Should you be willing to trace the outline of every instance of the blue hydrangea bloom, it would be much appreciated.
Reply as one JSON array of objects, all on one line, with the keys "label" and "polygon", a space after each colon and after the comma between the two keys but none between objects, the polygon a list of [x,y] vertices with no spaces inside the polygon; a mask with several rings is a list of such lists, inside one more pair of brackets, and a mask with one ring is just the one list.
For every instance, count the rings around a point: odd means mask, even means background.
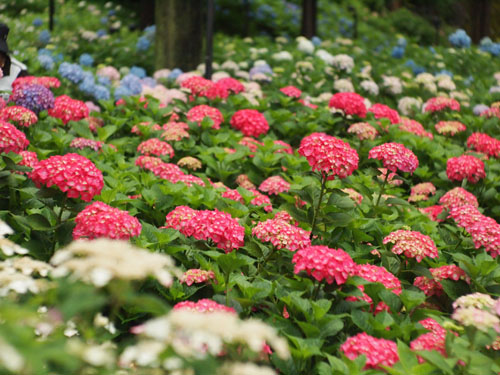
[{"label": "blue hydrangea bloom", "polygon": [[37,18],[33,20],[33,24],[35,27],[39,27],[43,25],[43,20],[39,18]]},{"label": "blue hydrangea bloom", "polygon": [[481,40],[479,49],[485,52],[488,52],[494,56],[499,56],[500,54],[500,43],[494,43],[490,38],[486,37]]},{"label": "blue hydrangea bloom", "polygon": [[124,97],[126,97],[132,95],[130,90],[127,87],[123,86],[119,86],[115,89],[114,94],[115,100],[118,100]]},{"label": "blue hydrangea bloom", "polygon": [[319,46],[321,43],[322,42],[320,38],[316,36],[314,36],[311,38],[311,42],[316,46]]},{"label": "blue hydrangea bloom", "polygon": [[147,37],[142,36],[142,37],[139,38],[136,44],[136,47],[137,51],[144,51],[148,50],[151,45],[151,44]]},{"label": "blue hydrangea bloom", "polygon": [[174,80],[178,78],[183,72],[182,70],[178,68],[174,68],[168,76],[168,79]]},{"label": "blue hydrangea bloom", "polygon": [[96,34],[98,37],[102,37],[106,35],[107,35],[107,34],[106,30],[102,29],[99,29],[96,33]]},{"label": "blue hydrangea bloom", "polygon": [[431,47],[430,45],[429,50],[432,54],[436,54],[436,51],[434,47],[432,45]]},{"label": "blue hydrangea bloom", "polygon": [[398,45],[394,47],[393,48],[391,54],[392,57],[394,58],[398,58],[398,59],[403,57],[405,52],[405,47]]},{"label": "blue hydrangea bloom", "polygon": [[110,93],[108,88],[102,85],[95,85],[93,95],[96,100],[109,100],[110,98]]},{"label": "blue hydrangea bloom", "polygon": [[426,72],[426,70],[423,66],[419,66],[417,64],[416,66],[412,68],[413,73],[414,75],[418,75],[418,74]]},{"label": "blue hydrangea bloom", "polygon": [[484,104],[476,104],[473,109],[473,113],[478,116],[484,111],[489,109],[489,106],[488,106]]},{"label": "blue hydrangea bloom", "polygon": [[137,66],[132,66],[130,69],[130,74],[137,76],[139,78],[143,78],[147,76],[145,69],[142,68]]},{"label": "blue hydrangea bloom", "polygon": [[63,61],[64,56],[63,55],[62,53],[58,53],[57,55],[53,56],[53,58],[55,62],[59,62]]},{"label": "blue hydrangea bloom", "polygon": [[398,47],[399,46],[406,47],[407,43],[406,39],[404,37],[400,37],[397,42]]},{"label": "blue hydrangea bloom", "polygon": [[107,17],[103,17],[100,19],[100,23],[103,24],[107,24],[108,20],[108,19]]},{"label": "blue hydrangea bloom", "polygon": [[133,74],[129,74],[122,78],[122,79],[120,83],[120,86],[127,88],[130,93],[129,95],[136,95],[141,93],[142,91],[142,85],[139,78]]},{"label": "blue hydrangea bloom", "polygon": [[457,29],[454,33],[450,34],[448,38],[450,42],[454,47],[461,48],[469,48],[471,44],[471,39],[463,29]]},{"label": "blue hydrangea bloom", "polygon": [[141,84],[147,86],[151,87],[155,87],[157,84],[156,80],[154,78],[150,77],[146,77],[142,79],[141,80]]},{"label": "blue hydrangea bloom", "polygon": [[43,55],[52,56],[52,52],[49,50],[45,48],[42,48],[38,50],[38,55]]},{"label": "blue hydrangea bloom", "polygon": [[49,43],[51,38],[51,35],[49,31],[47,30],[42,30],[40,33],[38,38],[40,43],[44,44],[45,45]]},{"label": "blue hydrangea bloom", "polygon": [[92,66],[93,62],[94,64],[94,60],[93,57],[89,54],[85,53],[80,56],[79,61],[80,65],[87,66]]},{"label": "blue hydrangea bloom", "polygon": [[108,16],[111,16],[116,15],[116,10],[111,9],[111,10],[108,11]]},{"label": "blue hydrangea bloom", "polygon": [[150,25],[152,26],[149,26],[144,29],[144,33],[148,36],[150,36],[154,35],[156,31],[156,26],[154,25]]},{"label": "blue hydrangea bloom", "polygon": [[104,76],[98,76],[97,79],[98,83],[105,86],[111,86],[111,81],[108,77]]},{"label": "blue hydrangea bloom", "polygon": [[73,64],[66,62],[62,62],[59,66],[58,72],[62,77],[67,79],[74,83],[79,83],[83,78],[83,71],[81,67],[77,64]]},{"label": "blue hydrangea bloom", "polygon": [[37,58],[39,62],[43,69],[47,70],[51,70],[53,69],[55,64],[53,58],[49,55],[42,55],[38,55],[38,57]]},{"label": "blue hydrangea bloom", "polygon": [[79,84],[78,88],[79,90],[88,95],[93,95],[95,88],[95,81],[91,79],[85,79]]}]

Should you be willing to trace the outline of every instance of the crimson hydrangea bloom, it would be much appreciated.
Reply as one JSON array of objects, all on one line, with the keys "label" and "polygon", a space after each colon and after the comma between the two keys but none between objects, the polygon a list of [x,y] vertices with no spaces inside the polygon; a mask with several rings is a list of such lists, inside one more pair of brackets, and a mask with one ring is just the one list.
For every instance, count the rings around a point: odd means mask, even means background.
[{"label": "crimson hydrangea bloom", "polygon": [[180,278],[180,282],[190,286],[195,283],[206,283],[212,281],[210,280],[215,280],[215,274],[213,271],[209,271],[198,269],[190,269],[183,273],[182,277]]},{"label": "crimson hydrangea bloom", "polygon": [[39,84],[23,84],[15,88],[9,100],[19,106],[24,107],[32,111],[37,114],[42,111],[52,108],[54,105],[54,97],[51,91],[47,88]]},{"label": "crimson hydrangea bloom", "polygon": [[127,240],[131,237],[139,236],[141,231],[142,227],[138,220],[127,212],[110,206],[102,202],[94,202],[83,210],[76,216],[75,221],[76,225],[73,231],[73,240],[81,238],[93,239],[103,237],[113,239]]},{"label": "crimson hydrangea bloom", "polygon": [[329,102],[329,107],[339,109],[343,111],[347,115],[356,115],[362,118],[366,117],[367,109],[364,103],[364,98],[357,93],[349,92],[341,92],[333,95]]},{"label": "crimson hydrangea bloom", "polygon": [[440,134],[445,135],[449,135],[453,136],[458,133],[466,130],[466,126],[460,122],[456,121],[439,121],[435,126],[436,131]]},{"label": "crimson hydrangea bloom", "polygon": [[484,133],[480,133],[476,132],[471,135],[467,140],[467,147],[471,148],[480,153],[483,153],[489,156],[498,157],[500,156],[500,140],[493,138],[488,135]]},{"label": "crimson hydrangea bloom", "polygon": [[414,153],[403,145],[395,142],[390,142],[372,148],[369,152],[368,158],[370,159],[374,158],[382,161],[385,168],[386,168],[394,172],[400,171],[413,173],[419,164],[418,159]]},{"label": "crimson hydrangea bloom", "polygon": [[288,192],[290,188],[290,184],[281,177],[279,176],[272,176],[263,181],[259,187],[260,191],[270,194],[278,195],[283,192]]},{"label": "crimson hydrangea bloom", "polygon": [[210,299],[202,299],[196,302],[186,301],[180,302],[174,305],[173,309],[184,309],[196,312],[209,313],[219,311],[232,313],[236,314],[236,310],[234,308],[225,306],[214,301]]},{"label": "crimson hydrangea bloom", "polygon": [[460,105],[458,101],[454,99],[445,97],[435,97],[428,100],[424,105],[424,112],[437,112],[442,111],[448,108],[453,111],[460,111]]},{"label": "crimson hydrangea bloom", "polygon": [[0,112],[0,119],[6,121],[10,121],[19,126],[28,127],[34,124],[38,121],[38,117],[35,113],[28,109],[20,106],[10,106],[3,108]]},{"label": "crimson hydrangea bloom", "polygon": [[185,79],[181,82],[181,87],[186,88],[190,90],[192,95],[197,96],[204,96],[208,90],[213,86],[213,82],[204,78],[200,76],[193,76]]},{"label": "crimson hydrangea bloom", "polygon": [[424,214],[427,215],[430,219],[434,221],[441,222],[442,220],[437,218],[442,212],[444,208],[443,206],[439,205],[434,205],[427,207],[418,209]]},{"label": "crimson hydrangea bloom", "polygon": [[421,262],[424,257],[434,258],[438,257],[438,251],[434,242],[430,237],[417,231],[402,230],[398,230],[391,233],[383,239],[383,244],[393,243],[392,252],[395,254],[400,254],[404,253],[405,256],[412,258],[416,258],[417,262]]},{"label": "crimson hydrangea bloom", "polygon": [[356,135],[360,140],[364,140],[368,139],[372,140],[375,139],[378,134],[377,130],[371,125],[369,123],[365,122],[358,122],[360,123],[355,123],[349,126],[347,132],[351,134],[356,134]]},{"label": "crimson hydrangea bloom", "polygon": [[227,91],[237,94],[245,91],[245,87],[244,86],[241,82],[234,78],[230,77],[226,77],[219,80],[215,83],[215,86],[221,87]]},{"label": "crimson hydrangea bloom", "polygon": [[431,268],[430,271],[433,277],[432,279],[422,276],[416,277],[414,281],[414,285],[420,289],[428,296],[441,296],[444,291],[440,281],[445,279],[449,279],[454,281],[463,280],[470,284],[470,279],[467,275],[464,270],[459,267],[455,265],[447,265],[436,268]]},{"label": "crimson hydrangea bloom", "polygon": [[61,155],[57,155],[41,161],[36,164],[29,176],[34,181],[37,186],[44,185],[48,187],[55,185],[62,191],[66,193],[69,198],[80,198],[87,202],[91,201],[95,195],[99,195],[104,185],[102,172],[90,160],[83,156],[72,153]]},{"label": "crimson hydrangea bloom", "polygon": [[13,125],[0,119],[0,152],[7,153],[12,152],[19,153],[25,149],[29,145],[29,141],[27,139],[24,133],[20,131]]},{"label": "crimson hydrangea bloom", "polygon": [[38,158],[36,153],[35,152],[27,151],[22,151],[19,153],[23,158],[24,159],[20,161],[19,164],[20,165],[32,168],[38,163]]},{"label": "crimson hydrangea bloom", "polygon": [[272,206],[270,198],[266,195],[259,192],[258,190],[254,189],[248,189],[254,194],[254,198],[251,200],[250,204],[252,205],[259,206],[263,206],[263,209],[267,212],[271,212],[272,210]]},{"label": "crimson hydrangea bloom", "polygon": [[421,137],[426,137],[432,139],[433,139],[433,135],[425,130],[421,123],[418,122],[418,121],[406,118],[403,118],[401,123],[399,127],[400,130],[411,133],[417,135]]},{"label": "crimson hydrangea bloom", "polygon": [[278,218],[274,218],[258,223],[252,230],[252,235],[264,242],[270,242],[278,249],[283,249],[285,248],[291,251],[302,249],[311,245],[310,238],[310,232],[303,229],[297,226],[292,225],[285,220]]},{"label": "crimson hydrangea bloom", "polygon": [[443,207],[450,209],[454,207],[461,206],[468,204],[478,207],[479,205],[476,197],[471,193],[460,187],[457,187],[445,193],[440,199],[439,202]]},{"label": "crimson hydrangea bloom", "polygon": [[338,285],[344,284],[354,270],[355,264],[350,256],[343,249],[333,249],[326,246],[309,246],[297,251],[293,257],[292,262],[295,264],[294,271],[297,275],[300,271],[305,270],[307,274],[319,281],[325,280],[329,285],[335,281]]},{"label": "crimson hydrangea bloom", "polygon": [[481,179],[486,177],[483,161],[471,155],[463,155],[459,157],[453,157],[449,159],[448,158],[446,172],[449,179],[453,181],[461,181],[466,178],[469,182],[473,183],[477,183]]},{"label": "crimson hydrangea bloom", "polygon": [[89,109],[83,101],[73,99],[66,95],[61,95],[55,99],[54,107],[48,110],[49,115],[53,117],[62,119],[63,123],[66,124],[70,121],[78,121],[83,119],[89,117]]},{"label": "crimson hydrangea bloom", "polygon": [[140,143],[137,149],[141,154],[149,156],[150,155],[162,156],[167,155],[171,158],[175,157],[174,156],[174,151],[171,145],[156,138],[152,138],[147,140]]},{"label": "crimson hydrangea bloom", "polygon": [[25,84],[36,84],[41,85],[49,89],[52,88],[60,88],[60,81],[57,77],[41,76],[25,76],[16,78],[12,84],[13,91],[19,87]]},{"label": "crimson hydrangea bloom", "polygon": [[[427,318],[418,322],[425,328],[430,331],[420,336],[414,340],[410,342],[410,348],[415,351],[420,350],[428,350],[426,351],[434,350],[438,351],[442,356],[446,357],[445,342],[446,334],[446,330],[437,322],[433,318]],[[423,358],[419,357],[419,362],[422,363],[424,362]]]},{"label": "crimson hydrangea bloom", "polygon": [[317,170],[329,176],[328,179],[334,179],[336,175],[340,178],[345,178],[352,174],[358,167],[359,158],[355,149],[351,148],[349,144],[336,137],[330,136],[324,133],[314,133],[303,138],[298,151],[300,155],[306,157],[313,171]]},{"label": "crimson hydrangea bloom", "polygon": [[186,115],[188,120],[197,123],[201,126],[201,122],[205,117],[209,117],[213,122],[212,129],[220,129],[220,125],[224,120],[222,113],[216,108],[206,105],[202,104],[194,107],[189,110]]},{"label": "crimson hydrangea bloom", "polygon": [[378,103],[376,103],[369,108],[368,111],[373,113],[375,118],[377,119],[386,118],[392,123],[390,124],[397,124],[401,122],[401,121],[400,117],[397,111],[392,109],[386,105]]},{"label": "crimson hydrangea bloom", "polygon": [[296,87],[294,86],[288,86],[281,88],[280,91],[281,92],[287,96],[294,98],[300,98],[301,94],[302,96],[302,91]]},{"label": "crimson hydrangea bloom", "polygon": [[263,114],[256,110],[250,109],[242,109],[244,110],[239,110],[234,113],[230,121],[231,126],[236,129],[241,131],[245,136],[252,137],[250,136],[257,137],[268,132],[269,128],[268,122]]},{"label": "crimson hydrangea bloom", "polygon": [[385,366],[392,367],[399,359],[396,342],[384,339],[378,339],[363,332],[348,338],[340,347],[340,349],[349,359],[353,360],[361,355],[365,355],[367,359],[365,365],[365,369],[371,369],[380,368],[380,366]]},{"label": "crimson hydrangea bloom", "polygon": [[164,228],[172,228],[183,232],[184,224],[196,215],[197,211],[187,206],[178,206],[166,216],[166,224]]}]

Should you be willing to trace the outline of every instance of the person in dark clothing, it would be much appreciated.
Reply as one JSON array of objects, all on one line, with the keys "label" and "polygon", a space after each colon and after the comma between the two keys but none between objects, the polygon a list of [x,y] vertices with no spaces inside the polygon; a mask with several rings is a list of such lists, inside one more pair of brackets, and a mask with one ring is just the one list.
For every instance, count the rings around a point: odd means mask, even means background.
[{"label": "person in dark clothing", "polygon": [[6,100],[7,100],[12,91],[12,84],[16,78],[28,75],[26,65],[25,65],[10,55],[7,42],[7,38],[9,31],[9,27],[1,22],[0,25],[0,67],[3,75],[0,79],[0,96]]}]

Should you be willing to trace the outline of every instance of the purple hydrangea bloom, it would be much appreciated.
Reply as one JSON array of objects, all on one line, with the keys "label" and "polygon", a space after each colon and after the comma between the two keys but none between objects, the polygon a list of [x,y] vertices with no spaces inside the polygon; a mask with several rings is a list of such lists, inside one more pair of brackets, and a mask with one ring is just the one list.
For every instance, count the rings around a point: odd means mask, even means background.
[{"label": "purple hydrangea bloom", "polygon": [[36,84],[24,84],[16,89],[10,97],[10,101],[15,102],[16,105],[24,107],[38,114],[40,112],[54,107],[54,98],[53,94],[49,89],[42,85]]}]

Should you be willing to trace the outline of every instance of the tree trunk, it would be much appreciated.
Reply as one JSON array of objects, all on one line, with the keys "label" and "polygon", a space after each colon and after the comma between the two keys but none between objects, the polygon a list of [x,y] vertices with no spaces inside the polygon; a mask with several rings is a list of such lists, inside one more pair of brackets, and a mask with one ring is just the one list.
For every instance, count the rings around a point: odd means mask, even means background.
[{"label": "tree trunk", "polygon": [[205,8],[204,3],[197,0],[157,0],[155,8],[156,31],[155,40],[155,63],[156,69],[168,68],[170,69],[179,68],[185,71],[193,69],[202,62],[203,33]]},{"label": "tree trunk", "polygon": [[316,35],[316,30],[317,8],[317,0],[302,0],[302,14],[301,35],[302,35],[309,39]]},{"label": "tree trunk", "polygon": [[474,43],[478,43],[484,36],[489,36],[490,32],[491,10],[491,0],[475,0],[470,2],[471,16],[471,36]]}]

